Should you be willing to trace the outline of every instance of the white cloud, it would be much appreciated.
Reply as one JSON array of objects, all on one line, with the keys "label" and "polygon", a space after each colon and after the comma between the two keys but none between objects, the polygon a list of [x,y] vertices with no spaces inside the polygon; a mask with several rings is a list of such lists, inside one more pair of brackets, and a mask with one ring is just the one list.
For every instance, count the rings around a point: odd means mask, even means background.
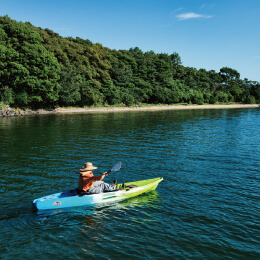
[{"label": "white cloud", "polygon": [[180,14],[176,16],[179,20],[186,20],[190,19],[203,18],[208,19],[213,17],[209,15],[199,14],[191,12],[190,13],[186,13]]},{"label": "white cloud", "polygon": [[184,9],[185,8],[179,8],[175,10],[174,11],[174,12],[178,12]]}]

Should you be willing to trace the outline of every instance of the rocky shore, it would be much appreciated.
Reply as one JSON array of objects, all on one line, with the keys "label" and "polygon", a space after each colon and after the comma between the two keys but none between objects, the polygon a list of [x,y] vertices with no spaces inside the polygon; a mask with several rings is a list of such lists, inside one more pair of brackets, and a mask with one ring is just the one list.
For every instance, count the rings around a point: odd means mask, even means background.
[{"label": "rocky shore", "polygon": [[57,111],[55,109],[51,110],[33,110],[29,109],[21,110],[16,110],[8,107],[0,111],[0,117],[14,117],[25,116],[29,116],[43,114],[53,114]]},{"label": "rocky shore", "polygon": [[28,109],[24,110],[15,110],[9,107],[7,107],[0,111],[0,117],[11,117],[28,116],[46,114],[55,114],[78,113],[82,113],[105,112],[109,112],[130,111],[165,110],[169,110],[204,109],[224,109],[247,108],[259,108],[260,105],[254,104],[233,104],[231,105],[179,105],[157,106],[135,107],[111,107],[105,108],[107,107],[99,108],[66,108],[46,109],[32,110]]}]

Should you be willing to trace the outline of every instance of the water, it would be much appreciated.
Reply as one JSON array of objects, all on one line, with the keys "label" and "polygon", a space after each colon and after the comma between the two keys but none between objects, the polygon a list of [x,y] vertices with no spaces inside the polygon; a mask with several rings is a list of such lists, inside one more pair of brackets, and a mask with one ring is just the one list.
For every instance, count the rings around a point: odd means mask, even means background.
[{"label": "water", "polygon": [[[36,117],[12,118],[0,118],[0,174],[0,259],[173,259],[260,259],[260,195],[259,191],[260,167],[260,109],[233,109],[231,110],[201,110],[128,112],[63,115],[44,115]],[[57,211],[35,212],[31,206],[32,199],[77,187],[77,177],[75,173],[88,160],[99,167],[97,173],[109,170],[118,160],[122,161],[122,167],[120,171],[109,176],[104,180],[111,182],[115,179],[122,182],[159,177],[165,178],[155,191],[118,203],[94,207],[81,207]]]}]

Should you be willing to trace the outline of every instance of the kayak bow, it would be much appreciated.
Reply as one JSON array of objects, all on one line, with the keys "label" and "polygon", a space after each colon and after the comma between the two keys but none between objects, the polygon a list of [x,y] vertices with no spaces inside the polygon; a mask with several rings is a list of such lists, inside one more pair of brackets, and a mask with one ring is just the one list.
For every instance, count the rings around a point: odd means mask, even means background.
[{"label": "kayak bow", "polygon": [[[71,207],[92,205],[100,203],[103,203],[119,201],[139,195],[143,193],[151,191],[156,189],[157,185],[164,179],[160,177],[159,178],[137,181],[133,182],[125,183],[125,189],[97,194],[92,194],[80,196],[77,195],[71,196],[70,191],[58,193],[39,198],[33,201],[33,206],[38,210],[43,210],[64,208]],[[119,184],[115,186],[118,190],[123,184]]]}]

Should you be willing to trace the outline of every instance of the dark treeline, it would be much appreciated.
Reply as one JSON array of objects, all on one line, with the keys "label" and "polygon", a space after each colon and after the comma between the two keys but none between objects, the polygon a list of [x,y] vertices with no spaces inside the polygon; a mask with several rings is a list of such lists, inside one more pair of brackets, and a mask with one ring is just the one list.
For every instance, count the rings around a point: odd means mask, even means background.
[{"label": "dark treeline", "polygon": [[220,102],[260,103],[260,83],[246,79],[240,79],[240,74],[234,69],[226,67],[221,68],[219,72],[212,70],[198,69],[183,66],[180,57],[177,53],[169,54],[157,54],[152,51],[144,52],[137,47],[126,50],[113,50],[80,38],[62,37],[50,30],[35,27],[29,22],[22,23],[12,20],[8,16],[0,17],[0,101],[4,104],[9,104],[15,107],[45,108],[59,106],[85,106],[124,105],[129,106],[143,103],[152,104],[160,103],[164,104],[185,103],[199,104],[208,103],[212,104]]}]

